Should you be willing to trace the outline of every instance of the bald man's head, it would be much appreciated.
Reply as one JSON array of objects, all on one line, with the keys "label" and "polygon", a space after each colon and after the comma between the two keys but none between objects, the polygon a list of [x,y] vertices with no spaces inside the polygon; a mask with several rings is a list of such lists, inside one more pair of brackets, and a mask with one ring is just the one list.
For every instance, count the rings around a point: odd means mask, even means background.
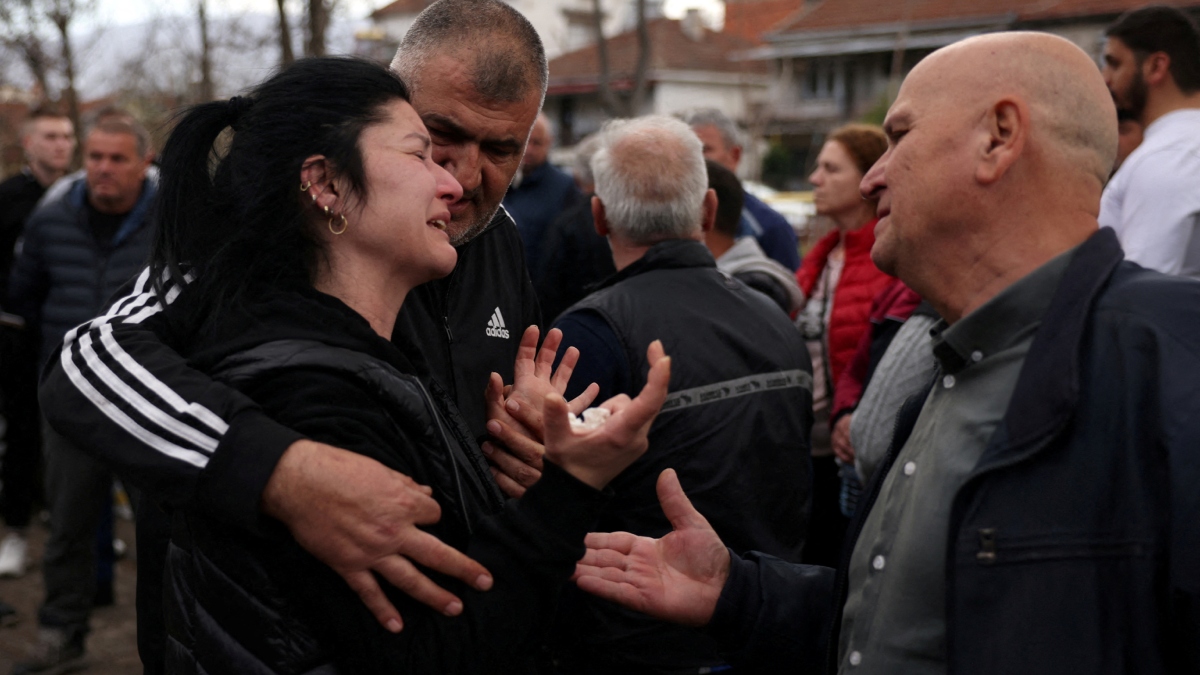
[{"label": "bald man's head", "polygon": [[923,294],[939,293],[944,282],[969,287],[965,277],[986,267],[999,277],[1077,244],[1095,230],[1101,192],[1115,158],[1117,137],[1116,109],[1094,61],[1069,41],[1049,34],[1013,32],[973,37],[932,53],[910,72],[885,120],[890,149],[862,180],[862,194],[879,200],[874,261],[882,270],[896,275]]},{"label": "bald man's head", "polygon": [[913,75],[925,70],[944,81],[946,96],[958,99],[958,105],[983,110],[1001,96],[1021,96],[1030,105],[1031,135],[1039,151],[1045,154],[1048,161],[1061,161],[1098,181],[1101,186],[1106,182],[1116,155],[1116,109],[1092,58],[1067,39],[1045,33],[1010,32],[985,35],[967,39],[936,52],[914,69]]}]

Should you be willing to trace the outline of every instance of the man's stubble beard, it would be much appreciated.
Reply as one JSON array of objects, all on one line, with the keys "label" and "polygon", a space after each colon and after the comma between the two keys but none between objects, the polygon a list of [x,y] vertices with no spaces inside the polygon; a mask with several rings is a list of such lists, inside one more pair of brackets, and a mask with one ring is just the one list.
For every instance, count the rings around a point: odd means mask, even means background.
[{"label": "man's stubble beard", "polygon": [[[468,224],[462,232],[448,232],[449,239],[451,244],[456,247],[464,245],[468,243],[484,231],[492,221],[500,207],[498,203],[495,207],[485,214],[482,214],[475,222]],[[450,228],[454,228],[453,222]]]},{"label": "man's stubble beard", "polygon": [[1139,59],[1138,66],[1128,90],[1125,95],[1127,101],[1123,109],[1118,101],[1118,110],[1126,113],[1140,123],[1147,103],[1148,89],[1142,76],[1141,67],[1141,62]]}]

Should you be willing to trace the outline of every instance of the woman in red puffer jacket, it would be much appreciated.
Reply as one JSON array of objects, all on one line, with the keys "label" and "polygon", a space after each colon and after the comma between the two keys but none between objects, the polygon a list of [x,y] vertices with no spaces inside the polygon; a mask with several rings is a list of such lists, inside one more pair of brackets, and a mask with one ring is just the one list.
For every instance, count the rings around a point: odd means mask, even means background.
[{"label": "woman in red puffer jacket", "polygon": [[860,341],[870,328],[869,317],[873,299],[894,279],[877,269],[869,256],[874,239],[876,201],[862,199],[858,186],[867,171],[887,149],[886,137],[880,127],[855,124],[841,127],[830,134],[817,159],[817,166],[811,176],[817,213],[832,220],[836,228],[816,244],[803,260],[796,279],[808,300],[796,322],[808,340],[814,368],[814,411],[816,420],[812,434],[813,466],[813,508],[803,562],[836,567],[848,522],[838,509],[839,476],[829,437],[829,407],[833,398],[832,385],[853,357]]}]

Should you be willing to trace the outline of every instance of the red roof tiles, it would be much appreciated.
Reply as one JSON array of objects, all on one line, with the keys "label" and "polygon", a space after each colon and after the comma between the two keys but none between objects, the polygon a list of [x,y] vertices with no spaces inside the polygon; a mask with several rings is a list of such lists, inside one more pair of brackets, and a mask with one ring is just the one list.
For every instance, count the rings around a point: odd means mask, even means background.
[{"label": "red roof tiles", "polygon": [[[652,79],[655,71],[676,70],[707,71],[762,74],[766,72],[766,64],[759,62],[731,61],[726,57],[732,52],[748,49],[751,43],[737,36],[703,29],[699,40],[693,40],[685,34],[680,21],[665,19],[656,19],[648,22],[651,46],[651,58],[648,71]],[[578,83],[596,83],[599,72],[598,50],[594,44],[558,57],[549,62],[550,88]],[[608,38],[607,43],[610,77],[616,87],[618,81],[633,79],[638,53],[637,31],[630,31]]]}]

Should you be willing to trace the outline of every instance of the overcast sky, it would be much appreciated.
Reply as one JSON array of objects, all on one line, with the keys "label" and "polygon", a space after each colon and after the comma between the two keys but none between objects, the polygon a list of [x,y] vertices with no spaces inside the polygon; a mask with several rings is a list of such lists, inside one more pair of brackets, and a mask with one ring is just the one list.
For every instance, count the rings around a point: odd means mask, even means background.
[{"label": "overcast sky", "polygon": [[[194,9],[194,0],[98,0],[98,9],[95,20],[98,24],[111,26],[142,22],[158,13],[191,13]],[[251,12],[269,14],[276,13],[276,0],[209,0],[209,11],[214,14]],[[339,0],[339,13],[341,17],[355,20],[364,19],[372,11],[386,4],[391,0]],[[690,6],[701,8],[706,12],[719,11],[722,3],[718,0],[664,0],[664,14],[674,18],[682,16]]]}]

